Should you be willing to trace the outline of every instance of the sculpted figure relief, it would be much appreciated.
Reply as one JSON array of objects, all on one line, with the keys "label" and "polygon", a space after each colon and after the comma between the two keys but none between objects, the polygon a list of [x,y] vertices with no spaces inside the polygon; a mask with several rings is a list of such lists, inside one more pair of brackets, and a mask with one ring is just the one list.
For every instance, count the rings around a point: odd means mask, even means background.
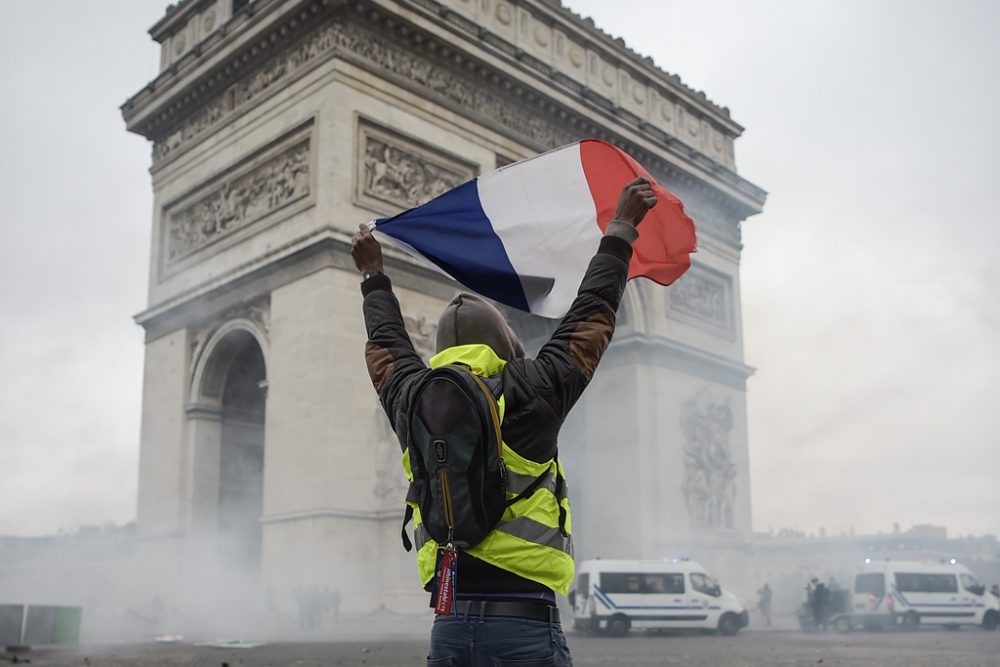
[{"label": "sculpted figure relief", "polygon": [[458,185],[466,180],[465,176],[426,161],[400,147],[390,144],[372,136],[367,136],[364,163],[365,194],[405,207],[417,206]]},{"label": "sculpted figure relief", "polygon": [[252,171],[223,183],[216,189],[193,204],[169,215],[166,259],[169,263],[183,258],[220,237],[246,226],[288,203],[309,194],[309,142],[305,141],[283,152]]},{"label": "sculpted figure relief", "polygon": [[713,397],[708,390],[704,389],[683,405],[681,426],[686,440],[684,448],[684,474],[683,491],[692,525],[696,527],[713,528],[733,528],[733,505],[736,495],[737,471],[729,441],[729,435],[733,422],[732,411],[727,400]]},{"label": "sculpted figure relief", "polygon": [[672,306],[683,311],[711,321],[723,327],[728,326],[730,319],[728,302],[725,289],[723,285],[693,271],[689,271],[686,275],[676,282],[670,291],[670,298]]}]

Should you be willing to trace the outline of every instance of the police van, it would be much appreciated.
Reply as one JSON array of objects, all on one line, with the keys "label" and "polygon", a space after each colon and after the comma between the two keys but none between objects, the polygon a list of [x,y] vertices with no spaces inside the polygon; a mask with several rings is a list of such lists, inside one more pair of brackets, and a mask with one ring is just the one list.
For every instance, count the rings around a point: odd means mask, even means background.
[{"label": "police van", "polygon": [[569,598],[574,610],[574,628],[585,633],[605,632],[614,636],[624,636],[632,629],[699,629],[716,631],[725,635],[733,635],[748,624],[748,613],[736,596],[722,589],[714,578],[698,563],[685,559],[659,561],[621,560],[585,560],[578,566],[576,585]]},{"label": "police van", "polygon": [[859,625],[868,629],[896,626],[906,629],[915,629],[922,624],[935,624],[953,628],[963,625],[976,625],[988,630],[995,630],[1000,622],[1000,600],[985,589],[965,566],[952,559],[947,562],[867,561],[855,575],[852,606],[846,618],[832,619],[834,626],[843,631]]}]

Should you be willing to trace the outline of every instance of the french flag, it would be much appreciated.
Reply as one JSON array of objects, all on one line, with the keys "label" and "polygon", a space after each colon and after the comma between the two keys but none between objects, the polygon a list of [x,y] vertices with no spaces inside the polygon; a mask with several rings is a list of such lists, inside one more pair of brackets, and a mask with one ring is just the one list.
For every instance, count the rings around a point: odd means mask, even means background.
[{"label": "french flag", "polygon": [[644,277],[669,286],[690,267],[689,254],[696,251],[696,229],[679,199],[657,183],[629,154],[601,140],[585,140],[506,166],[465,183],[420,206],[372,223],[375,237],[423,259],[469,289],[498,302],[544,317],[559,318],[568,311],[608,222],[612,220],[623,185],[641,175],[653,182],[658,201],[639,227],[640,236],[633,249],[628,279]]}]

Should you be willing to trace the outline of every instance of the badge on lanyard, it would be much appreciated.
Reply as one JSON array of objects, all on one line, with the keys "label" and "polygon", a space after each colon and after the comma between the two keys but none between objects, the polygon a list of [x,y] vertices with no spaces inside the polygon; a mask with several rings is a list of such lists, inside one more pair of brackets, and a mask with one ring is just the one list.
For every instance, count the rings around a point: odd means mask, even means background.
[{"label": "badge on lanyard", "polygon": [[437,616],[452,613],[456,590],[457,580],[457,552],[450,544],[438,552],[436,572],[436,583],[433,604]]}]

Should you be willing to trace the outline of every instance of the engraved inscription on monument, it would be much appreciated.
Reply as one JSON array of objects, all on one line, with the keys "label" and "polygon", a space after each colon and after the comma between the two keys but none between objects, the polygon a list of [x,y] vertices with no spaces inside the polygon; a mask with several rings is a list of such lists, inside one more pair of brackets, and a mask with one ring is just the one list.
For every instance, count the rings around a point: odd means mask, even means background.
[{"label": "engraved inscription on monument", "polygon": [[[164,233],[161,268],[168,268],[208,246],[266,219],[277,221],[276,213],[310,198],[310,167],[311,137],[307,128],[295,132],[245,160],[226,173],[203,185],[182,199],[167,206],[164,212]],[[291,214],[302,209],[297,207],[286,213]]]},{"label": "engraved inscription on monument", "polygon": [[426,145],[362,120],[358,124],[357,196],[359,203],[378,211],[391,211],[417,206],[474,177],[477,171],[474,166]]}]

